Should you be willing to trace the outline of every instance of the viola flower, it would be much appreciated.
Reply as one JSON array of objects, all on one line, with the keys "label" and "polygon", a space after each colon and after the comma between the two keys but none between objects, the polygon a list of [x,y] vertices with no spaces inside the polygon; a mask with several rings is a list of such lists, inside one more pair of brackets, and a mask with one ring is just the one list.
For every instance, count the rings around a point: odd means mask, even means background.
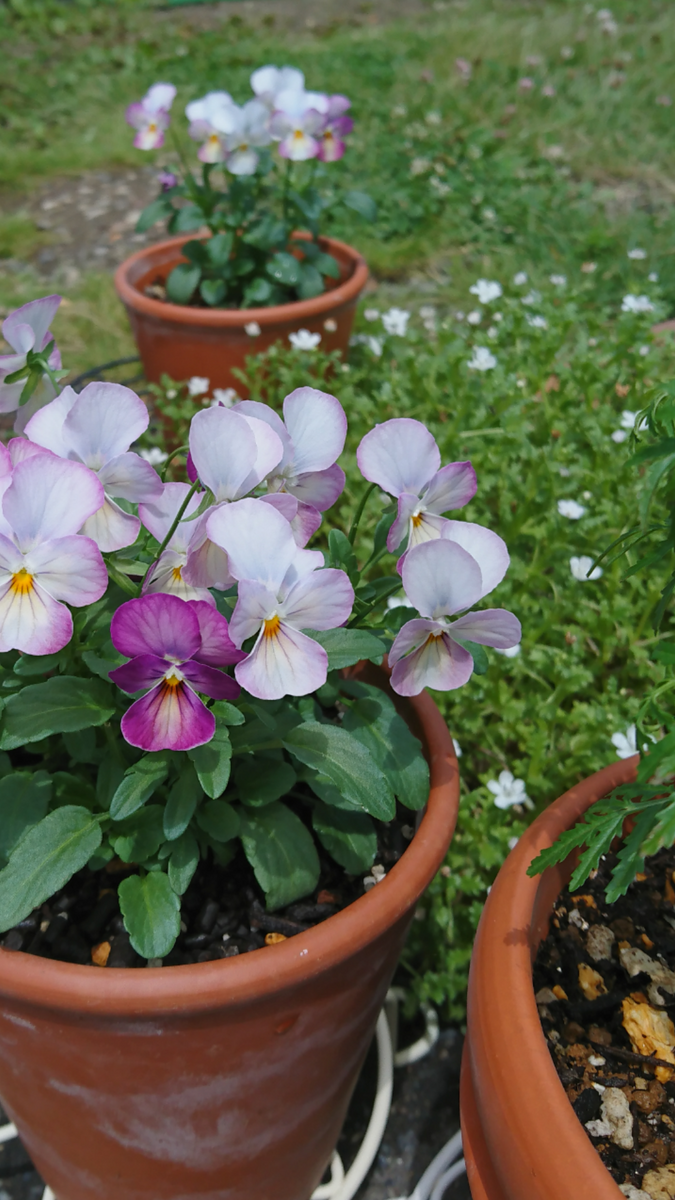
[{"label": "viola flower", "polygon": [[269,111],[261,100],[251,99],[241,107],[233,106],[228,113],[231,127],[226,133],[224,142],[227,153],[226,166],[228,171],[237,176],[245,176],[255,174],[260,159],[257,148],[269,145],[271,138],[269,130]]},{"label": "viola flower", "polygon": [[[466,613],[451,624],[446,618],[474,605],[494,588],[502,577],[508,564],[508,554],[501,538],[485,529],[474,537],[470,527],[465,534],[465,545],[444,538],[413,547],[405,557],[402,568],[403,587],[411,606],[417,609],[421,616],[406,623],[396,637],[389,654],[389,662],[392,667],[391,685],[399,695],[418,695],[427,686],[441,690],[453,690],[467,682],[473,670],[473,658],[462,642],[467,641],[506,649],[518,643],[521,637],[520,621],[511,613],[502,609],[491,609]],[[463,527],[463,522],[452,522]],[[476,552],[468,551],[467,544]]]},{"label": "viola flower", "polygon": [[470,293],[477,297],[479,304],[484,305],[488,304],[502,296],[502,287],[498,282],[483,279],[479,279],[476,283],[469,288]]},{"label": "viola flower", "polygon": [[161,188],[162,192],[167,192],[177,186],[179,182],[178,177],[171,171],[162,170],[158,174],[157,178]]},{"label": "viola flower", "polygon": [[337,94],[328,97],[328,107],[325,115],[324,126],[321,132],[318,156],[323,162],[332,162],[340,160],[345,152],[346,146],[344,138],[352,132],[354,123],[352,118],[345,114],[351,103],[346,96]]},{"label": "viola flower", "polygon": [[279,155],[292,161],[305,161],[317,157],[320,149],[320,137],[323,129],[328,108],[328,98],[320,94],[293,90],[287,90],[280,93],[276,100],[276,108],[272,116],[269,128],[273,138],[279,142]]},{"label": "viola flower", "polygon": [[266,700],[279,699],[284,695],[308,695],[326,682],[328,658],[324,648],[302,631],[331,629],[345,624],[352,610],[354,591],[345,572],[322,568],[323,554],[297,548],[289,523],[270,505],[260,500],[246,499],[235,504],[222,506],[209,516],[208,536],[227,553],[232,574],[239,581],[237,601],[230,624],[230,635],[235,645],[241,647],[246,639],[257,636],[253,649],[235,668],[236,680],[252,695]]},{"label": "viola flower", "polygon": [[493,794],[495,806],[503,810],[519,805],[530,808],[534,807],[526,792],[525,780],[515,778],[510,771],[505,770],[500,773],[497,781],[493,780],[488,781],[487,788]]},{"label": "viola flower", "polygon": [[289,333],[289,341],[294,349],[305,351],[311,351],[317,348],[321,340],[321,334],[311,332],[306,329],[302,329]]},{"label": "viola flower", "polygon": [[236,699],[240,690],[237,682],[217,668],[235,663],[242,658],[230,638],[226,619],[204,602],[186,601],[172,595],[149,595],[127,601],[116,610],[111,621],[111,638],[117,650],[131,660],[110,672],[110,678],[127,694],[150,689],[130,706],[121,721],[121,732],[128,743],[148,752],[166,750],[185,751],[210,741],[215,731],[215,718],[198,696],[200,692],[214,699]]},{"label": "viola flower", "polygon": [[[215,602],[206,587],[194,586],[183,577],[192,538],[200,521],[186,519],[194,514],[204,495],[197,493],[190,500],[185,514],[163,553],[151,569],[143,589],[145,594],[160,593],[173,594],[185,600],[202,600],[214,606]],[[147,503],[139,505],[139,515],[143,524],[161,545],[189,491],[189,485],[178,482],[165,483],[162,494]]]},{"label": "viola flower", "polygon": [[164,134],[170,123],[170,110],[177,90],[172,84],[158,83],[151,87],[141,102],[132,103],[126,110],[126,122],[137,130],[133,145],[140,150],[153,150],[161,147],[164,143]]},{"label": "viola flower", "polygon": [[150,500],[161,494],[163,485],[154,468],[139,455],[129,451],[129,446],[146,431],[149,421],[148,411],[142,400],[130,389],[116,383],[92,382],[78,395],[71,387],[65,387],[59,396],[33,416],[26,426],[26,435],[36,444],[65,459],[82,463],[97,475],[105,491],[101,508],[86,521],[81,532],[94,540],[102,551],[109,552],[131,545],[137,538],[141,524],[139,518],[122,510],[112,498],[119,498],[136,503]]},{"label": "viola flower", "polygon": [[[8,384],[4,382],[6,377],[25,367],[29,353],[45,350],[53,339],[49,327],[61,303],[61,296],[55,294],[30,302],[13,311],[3,322],[2,331],[4,339],[11,346],[14,353],[0,356],[0,412],[7,413],[17,410],[26,379]],[[36,410],[54,397],[55,391],[50,379],[44,374],[42,382],[28,401],[19,411],[15,426],[16,432],[22,432],[25,425]],[[61,356],[55,344],[47,362],[50,368],[55,371],[61,369]]]},{"label": "viola flower", "polygon": [[[104,501],[103,486],[93,473],[80,463],[68,462],[40,449],[15,465],[2,499],[2,515],[0,519],[0,653],[14,648],[34,656],[56,653],[71,640],[73,626],[71,614],[66,604],[81,608],[100,599],[107,587],[108,575],[98,547],[90,538],[78,535],[78,531]],[[8,451],[3,458],[6,479]]]},{"label": "viola flower", "polygon": [[305,89],[305,83],[304,74],[296,68],[286,67],[265,66],[254,71],[249,79],[253,92],[267,107],[270,112],[277,108],[276,100],[283,93],[296,91],[302,93]]},{"label": "viola flower", "polygon": [[387,549],[393,553],[407,535],[407,549],[422,542],[440,537],[443,526],[447,523],[441,514],[451,509],[463,507],[474,497],[477,485],[475,472],[469,461],[452,463],[441,468],[441,455],[435,440],[423,423],[407,418],[395,418],[373,428],[362,440],[357,451],[357,462],[362,475],[398,500],[398,514],[388,534]]},{"label": "viola flower", "polygon": [[229,93],[219,91],[210,93],[199,99],[191,102],[186,106],[185,113],[190,122],[189,135],[193,140],[203,142],[197,156],[203,163],[215,163],[224,162],[227,156],[224,136],[231,131],[233,122],[232,111],[236,106]]}]

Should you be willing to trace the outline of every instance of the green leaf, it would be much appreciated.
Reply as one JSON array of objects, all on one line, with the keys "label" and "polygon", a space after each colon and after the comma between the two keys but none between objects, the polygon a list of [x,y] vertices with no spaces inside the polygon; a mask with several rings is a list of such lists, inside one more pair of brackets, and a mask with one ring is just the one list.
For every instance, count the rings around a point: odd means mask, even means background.
[{"label": "green leaf", "polygon": [[245,716],[238,707],[226,701],[217,701],[213,705],[211,710],[216,717],[218,723],[222,723],[228,726],[238,726],[245,723]]},{"label": "green leaf", "polygon": [[486,652],[483,646],[473,642],[458,639],[456,640],[471,654],[474,663],[473,668],[473,673],[477,675],[482,675],[486,673],[489,667],[489,660]]},{"label": "green leaf", "polygon": [[312,260],[313,265],[322,275],[336,279],[340,279],[340,266],[337,260],[331,255],[320,252]]},{"label": "green leaf", "polygon": [[183,256],[190,263],[201,268],[205,267],[209,261],[209,257],[206,248],[205,243],[199,239],[194,239],[184,243],[181,251]]},{"label": "green leaf", "polygon": [[168,875],[172,887],[177,894],[182,895],[187,889],[193,877],[199,862],[199,847],[196,839],[190,831],[186,831],[182,836],[173,843],[168,868]]},{"label": "green leaf", "polygon": [[241,800],[246,804],[254,807],[264,806],[285,796],[297,782],[297,774],[290,765],[281,759],[254,758],[249,761],[244,761],[236,768],[235,779]]},{"label": "green leaf", "polygon": [[335,860],[350,874],[358,874],[370,868],[377,853],[377,834],[371,818],[365,813],[344,811],[317,802],[312,817],[313,828],[322,844]]},{"label": "green leaf", "polygon": [[63,740],[67,751],[73,761],[77,763],[93,764],[98,761],[98,757],[95,732],[93,728],[82,730],[63,734]]},{"label": "green leaf", "polygon": [[371,223],[377,219],[377,206],[371,197],[364,192],[352,190],[346,193],[343,198],[344,204]]},{"label": "green leaf", "polygon": [[200,293],[207,306],[215,307],[221,303],[225,296],[226,292],[226,286],[223,280],[207,280],[202,281],[200,285]]},{"label": "green leaf", "polygon": [[180,932],[180,901],[167,876],[163,871],[151,871],[142,878],[136,875],[123,880],[118,889],[121,910],[132,946],[141,956],[147,959],[164,957],[171,951]]},{"label": "green leaf", "polygon": [[309,637],[321,644],[328,654],[328,670],[341,669],[363,660],[380,661],[386,649],[383,643],[371,633],[365,630],[341,628],[322,631],[304,631]]},{"label": "green leaf", "polygon": [[52,782],[50,776],[43,770],[34,773],[18,772],[7,775],[0,780],[0,858],[6,860],[27,830],[34,826],[45,817],[52,790]]},{"label": "green leaf", "polygon": [[111,641],[101,648],[99,653],[91,651],[82,651],[82,658],[91,672],[109,684],[109,673],[125,661],[125,657],[119,654],[114,648]]},{"label": "green leaf", "polygon": [[340,530],[332,529],[328,537],[328,544],[331,566],[345,570],[353,584],[357,583],[360,573],[352,544],[347,536]]},{"label": "green leaf", "polygon": [[96,794],[99,805],[105,810],[109,809],[113,797],[124,776],[125,768],[113,751],[108,750],[101,761],[98,769],[96,785]]},{"label": "green leaf", "polygon": [[241,820],[241,837],[246,856],[254,871],[257,881],[265,893],[268,911],[285,906],[313,891],[319,881],[320,867],[318,855],[311,835],[301,820],[283,804],[276,802],[253,812],[243,812]]},{"label": "green leaf", "polygon": [[[223,717],[218,714],[215,733],[210,742],[188,751],[188,756],[194,765],[202,789],[211,799],[216,799],[224,792],[230,777],[232,750],[231,740]],[[227,706],[232,708],[243,721],[243,715],[233,706]]]},{"label": "green leaf", "polygon": [[256,305],[265,305],[269,301],[274,289],[270,281],[261,277],[257,277],[250,282],[246,287],[244,291],[243,298],[244,306],[248,307]]},{"label": "green leaf", "polygon": [[657,661],[663,664],[670,665],[675,664],[675,643],[670,643],[662,642],[653,649],[652,653],[652,657]]},{"label": "green leaf", "polygon": [[199,266],[183,263],[179,263],[170,273],[166,282],[166,291],[168,299],[177,305],[188,305],[201,279],[201,270]]},{"label": "green leaf", "polygon": [[419,810],[426,804],[429,796],[430,778],[428,765],[423,755],[421,743],[411,732],[403,718],[398,714],[391,700],[379,689],[366,685],[359,685],[367,690],[367,697],[357,700],[344,714],[342,728],[348,731],[369,749],[376,764],[386,775],[392,789],[402,804],[414,810]]},{"label": "green leaf", "polygon": [[163,824],[164,835],[170,841],[177,839],[186,831],[202,795],[202,789],[192,767],[188,766],[188,769],[182,771],[180,777],[171,789],[164,809]]},{"label": "green leaf", "polygon": [[227,802],[220,800],[209,800],[200,807],[197,813],[197,822],[200,828],[216,841],[221,842],[228,842],[239,834],[240,820],[238,812]]},{"label": "green leaf", "polygon": [[201,209],[195,203],[189,203],[175,211],[171,219],[169,228],[171,233],[175,233],[192,232],[202,227],[205,223],[204,215]]},{"label": "green leaf", "polygon": [[285,734],[284,745],[299,760],[329,779],[343,796],[355,807],[385,821],[391,820],[395,814],[395,800],[389,782],[382,774],[368,748],[349,732],[337,726],[308,721]]},{"label": "green leaf", "polygon": [[171,216],[174,210],[171,200],[165,197],[159,197],[144,208],[141,213],[135,227],[135,232],[140,233],[144,232],[157,222]]},{"label": "green leaf", "polygon": [[76,872],[83,868],[101,843],[102,836],[100,825],[87,809],[74,806],[66,806],[57,809],[31,828],[19,842],[11,856],[8,864],[0,873],[0,933],[8,930],[65,885]]},{"label": "green leaf", "polygon": [[111,831],[111,841],[116,854],[126,863],[144,863],[156,853],[164,839],[163,824],[163,805],[147,805],[122,824],[118,836],[115,831]]},{"label": "green leaf", "polygon": [[168,773],[169,761],[164,753],[145,754],[134,766],[128,768],[122,781],[115,792],[110,805],[110,814],[113,820],[124,820],[143,806],[165,779]]},{"label": "green leaf", "polygon": [[21,677],[27,677],[44,675],[55,669],[64,657],[64,651],[53,654],[41,656],[34,656],[23,654],[18,657],[13,669],[15,674]]},{"label": "green leaf", "polygon": [[230,258],[233,245],[233,236],[231,232],[223,232],[210,237],[204,244],[207,256],[214,267],[220,269],[226,266]]},{"label": "green leaf", "polygon": [[52,677],[43,683],[28,686],[7,699],[1,726],[0,749],[11,750],[28,743],[40,740],[53,733],[74,731],[103,724],[114,714],[115,706],[111,700],[112,688],[97,680],[68,676]]},{"label": "green leaf", "polygon": [[277,282],[289,286],[296,286],[301,281],[301,264],[293,255],[286,252],[277,252],[269,261],[266,266],[267,273]]},{"label": "green leaf", "polygon": [[321,294],[325,291],[325,287],[322,275],[318,269],[313,265],[309,263],[302,263],[300,270],[300,278],[297,288],[297,293],[300,299],[310,299]]}]

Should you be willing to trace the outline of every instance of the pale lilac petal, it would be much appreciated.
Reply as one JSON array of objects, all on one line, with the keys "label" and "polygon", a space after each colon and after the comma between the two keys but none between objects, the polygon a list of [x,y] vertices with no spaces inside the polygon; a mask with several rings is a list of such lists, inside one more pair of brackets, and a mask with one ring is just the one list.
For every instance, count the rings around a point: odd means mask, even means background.
[{"label": "pale lilac petal", "polygon": [[0,413],[10,413],[16,411],[19,406],[19,402],[24,386],[23,380],[13,384],[6,384],[3,382],[4,374],[9,374],[16,370],[25,363],[25,356],[15,356],[16,366],[4,368],[0,366]]},{"label": "pale lilac petal", "polygon": [[54,599],[35,581],[25,590],[15,587],[10,581],[0,586],[0,652],[16,649],[32,655],[44,655],[58,652],[71,640],[73,626],[71,614],[67,607]]},{"label": "pale lilac petal", "polygon": [[300,501],[322,512],[331,507],[339,497],[344,489],[346,477],[344,471],[336,463],[325,470],[305,473],[288,479],[285,487]]},{"label": "pale lilac petal", "polygon": [[453,690],[462,686],[469,680],[473,670],[473,659],[469,652],[445,635],[437,636],[430,635],[429,639],[420,647],[408,656],[397,662],[393,669],[391,677],[391,686],[399,695],[416,696],[426,687],[444,691]]},{"label": "pale lilac petal", "polygon": [[109,677],[122,690],[130,694],[153,687],[164,677],[170,665],[165,658],[152,654],[142,654],[133,658],[128,662],[109,672]]},{"label": "pale lilac petal", "polygon": [[451,463],[443,467],[433,476],[421,497],[426,511],[441,515],[451,509],[459,508],[467,504],[476,493],[477,487],[476,473],[471,463],[467,461]]},{"label": "pale lilac petal", "polygon": [[481,572],[477,562],[469,553],[456,543],[438,539],[415,547],[406,555],[402,573],[404,590],[411,604],[421,615],[435,619],[470,607],[483,595]]},{"label": "pale lilac petal", "polygon": [[125,512],[107,496],[100,509],[84,522],[81,533],[94,541],[101,551],[107,553],[132,545],[136,540],[142,524],[139,518]]},{"label": "pale lilac petal", "polygon": [[144,697],[136,701],[127,711],[121,721],[121,732],[128,743],[148,752],[163,750],[186,751],[211,740],[215,731],[215,717],[186,683],[179,683],[176,687],[162,682]]},{"label": "pale lilac petal", "polygon": [[443,526],[441,535],[443,539],[451,541],[461,546],[478,562],[482,576],[482,589],[481,596],[487,595],[501,582],[508,568],[510,560],[506,544],[497,534],[487,528],[475,523],[449,520]]},{"label": "pale lilac petal", "polygon": [[0,583],[4,584],[12,574],[21,570],[25,565],[24,556],[16,546],[10,537],[0,532]]},{"label": "pale lilac petal", "polygon": [[[335,397],[312,387],[301,387],[288,394],[283,403],[285,424],[293,443],[293,455],[292,466],[294,475],[326,470],[334,464],[344,448],[347,429],[347,420],[343,407]],[[318,507],[315,501],[302,497]]]},{"label": "pale lilac petal", "polygon": [[387,548],[390,553],[394,553],[410,533],[410,522],[419,507],[420,502],[417,495],[402,492],[398,497],[398,509],[397,516],[389,530],[387,538]]},{"label": "pale lilac petal", "polygon": [[325,630],[341,626],[349,619],[354,601],[354,590],[346,574],[340,570],[329,568],[304,576],[292,587],[279,607],[279,615],[285,623],[300,629]]},{"label": "pale lilac petal", "polygon": [[421,511],[413,518],[410,528],[410,536],[408,544],[408,550],[425,542],[440,539],[443,535],[444,526],[449,522],[447,518],[431,513]]},{"label": "pale lilac petal", "polygon": [[[181,672],[196,691],[205,694],[214,699],[236,699],[240,693],[240,685],[228,675],[210,666],[192,660],[181,665]],[[238,655],[238,661],[241,661],[242,656]]]},{"label": "pale lilac petal", "polygon": [[249,638],[256,635],[265,620],[274,616],[279,605],[275,594],[262,584],[253,581],[245,580],[239,584],[237,601],[229,625],[229,634],[235,646],[240,647]]},{"label": "pale lilac petal", "polygon": [[44,374],[31,398],[17,410],[13,428],[15,433],[22,434],[33,415],[43,407],[54,399],[55,391],[51,380]]},{"label": "pale lilac petal", "polygon": [[41,543],[26,553],[24,560],[25,569],[36,578],[37,583],[55,599],[79,607],[96,602],[106,591],[108,584],[107,569],[96,544],[87,537],[73,535]]},{"label": "pale lilac petal", "polygon": [[191,601],[189,606],[197,616],[200,629],[201,645],[195,656],[198,661],[213,667],[220,667],[240,661],[242,656],[240,651],[236,648],[230,636],[228,623],[225,617],[207,603]]},{"label": "pale lilac petal", "polygon": [[53,294],[28,303],[10,313],[3,323],[2,330],[4,338],[14,349],[19,350],[14,339],[21,334],[16,333],[21,326],[28,325],[33,332],[32,344],[21,351],[35,347],[39,349],[44,348],[47,333],[61,302],[61,296]]},{"label": "pale lilac petal", "polygon": [[456,634],[466,640],[500,649],[508,649],[518,644],[521,640],[522,630],[520,622],[515,615],[504,609],[489,609],[466,614],[450,625],[448,634],[452,637]]},{"label": "pale lilac petal", "polygon": [[271,492],[259,498],[265,503],[269,504],[282,514],[282,515],[290,524],[298,514],[299,503],[296,497],[286,492]]},{"label": "pale lilac petal", "polygon": [[275,469],[282,460],[284,452],[284,444],[272,427],[265,422],[244,414],[243,418],[247,423],[254,436],[256,445],[256,457],[252,473],[249,479],[245,481],[240,490],[239,496],[245,495]]},{"label": "pale lilac petal", "polygon": [[85,520],[100,508],[104,500],[103,487],[94,473],[81,464],[46,455],[36,455],[17,465],[14,471],[12,481],[2,500],[4,515],[14,531],[19,545],[25,550],[39,542],[76,533],[82,526]]},{"label": "pale lilac petal", "polygon": [[111,624],[111,637],[117,651],[132,658],[143,654],[152,654],[170,659],[178,663],[191,658],[199,650],[201,639],[199,621],[191,606],[177,597],[164,594],[156,594],[132,599],[122,604],[114,613]]},{"label": "pale lilac petal", "polygon": [[120,384],[105,382],[92,382],[85,387],[73,405],[64,423],[63,437],[86,465],[95,470],[127,451],[131,443],[137,440],[147,428],[149,421],[148,411],[143,401],[130,389]]},{"label": "pale lilac petal", "polygon": [[[177,482],[165,483],[162,493],[147,503],[139,505],[139,515],[143,524],[159,543],[163,541],[190,489],[188,484]],[[195,522],[182,519],[168,546],[173,550],[185,552],[194,533]],[[190,500],[185,514],[185,518],[194,514],[202,500],[203,493],[196,493]]]},{"label": "pale lilac petal", "polygon": [[193,524],[194,531],[190,539],[183,575],[186,584],[202,589],[214,587],[222,591],[229,589],[236,582],[229,569],[228,555],[207,536],[207,521],[214,509],[210,509]]},{"label": "pale lilac petal", "polygon": [[290,523],[296,543],[300,548],[305,547],[312,536],[316,533],[322,522],[321,512],[307,504],[299,504],[297,513]]},{"label": "pale lilac petal", "polygon": [[25,437],[17,437],[10,440],[7,448],[11,459],[12,469],[22,462],[39,454],[49,454],[52,452],[32,442]]},{"label": "pale lilac petal", "polygon": [[439,636],[447,631],[446,623],[422,618],[415,618],[405,623],[394,640],[388,656],[389,665],[393,667],[401,658],[424,645],[428,640],[430,636]]},{"label": "pale lilac petal", "polygon": [[68,385],[56,398],[36,412],[26,424],[25,429],[26,437],[35,444],[47,449],[62,458],[77,457],[71,450],[71,445],[68,439],[64,437],[64,423],[73,406],[78,401],[78,394]]},{"label": "pale lilac petal", "polygon": [[185,577],[186,565],[186,553],[167,549],[157,561],[143,587],[143,594],[164,594],[176,596],[184,601],[203,601],[215,607],[215,601],[210,592],[204,587],[194,585]]},{"label": "pale lilac petal", "polygon": [[4,479],[10,477],[13,469],[13,465],[11,455],[9,450],[4,444],[0,443],[0,479]]},{"label": "pale lilac petal", "polygon": [[235,677],[244,689],[257,698],[270,700],[279,699],[286,695],[303,695],[310,694],[325,683],[327,676],[327,653],[317,642],[282,622],[276,631],[270,635],[263,629],[251,654],[235,667]]},{"label": "pale lilac petal", "polygon": [[35,348],[36,342],[35,332],[29,323],[17,321],[12,328],[12,336],[11,340],[5,333],[5,338],[17,353],[24,358],[29,352]]},{"label": "pale lilac petal", "polygon": [[128,451],[108,461],[97,473],[108,496],[124,499],[133,503],[146,502],[162,495],[164,484],[152,466],[136,453]]},{"label": "pale lilac petal", "polygon": [[295,556],[285,575],[278,593],[279,599],[285,599],[292,587],[301,579],[324,567],[325,560],[322,552],[299,548],[296,552]]},{"label": "pale lilac petal", "polygon": [[357,462],[362,475],[371,482],[377,483],[383,490],[397,497],[403,492],[418,494],[440,468],[440,452],[432,435],[422,423],[408,418],[396,418],[374,427],[362,440],[357,451]]},{"label": "pale lilac petal", "polygon": [[281,441],[270,425],[221,406],[216,406],[198,412],[192,420],[189,439],[191,457],[203,485],[211,490],[217,502],[225,500],[236,500],[254,488],[281,459],[283,452]]},{"label": "pale lilac petal", "polygon": [[254,418],[262,421],[269,425],[277,435],[282,443],[284,454],[279,465],[280,469],[291,459],[292,447],[291,439],[282,419],[272,408],[260,402],[245,400],[234,405],[232,410],[242,415]]},{"label": "pale lilac petal", "polygon": [[295,556],[297,549],[290,525],[274,507],[260,500],[246,499],[217,509],[211,514],[207,523],[208,537],[228,553],[230,571],[237,580],[256,580],[276,592]]}]

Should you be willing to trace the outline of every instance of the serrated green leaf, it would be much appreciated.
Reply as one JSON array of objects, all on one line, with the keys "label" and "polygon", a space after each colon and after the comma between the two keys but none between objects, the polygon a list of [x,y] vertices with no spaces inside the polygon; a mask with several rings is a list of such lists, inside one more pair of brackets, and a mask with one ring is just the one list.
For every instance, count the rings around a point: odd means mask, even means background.
[{"label": "serrated green leaf", "polygon": [[372,820],[367,814],[358,812],[349,812],[320,803],[315,806],[312,817],[313,828],[322,844],[335,860],[350,874],[358,874],[370,868],[377,853],[377,834]]},{"label": "serrated green leaf", "polygon": [[348,731],[337,726],[308,721],[289,732],[284,739],[284,746],[300,761],[327,778],[354,807],[385,821],[391,820],[395,814],[395,798],[389,782],[377,765],[369,749]]},{"label": "serrated green leaf", "polygon": [[[232,750],[232,745],[226,724],[222,716],[217,716],[217,723],[214,735],[210,742],[189,751],[188,756],[193,763],[203,791],[212,799],[217,799],[225,791],[230,777]],[[232,709],[243,719],[239,710]]]},{"label": "serrated green leaf", "polygon": [[111,801],[110,814],[113,820],[120,821],[125,819],[142,807],[167,777],[169,766],[169,759],[163,754],[148,754],[143,757],[132,767],[128,768]]},{"label": "serrated green leaf", "polygon": [[75,806],[66,806],[57,809],[33,826],[21,839],[11,855],[8,865],[0,873],[0,933],[8,930],[65,885],[74,874],[83,868],[101,843],[101,826],[86,809]]},{"label": "serrated green leaf", "polygon": [[199,827],[217,842],[228,842],[238,835],[240,827],[240,820],[238,812],[228,803],[222,800],[210,800],[201,805],[197,813],[197,823]]},{"label": "serrated green leaf", "polygon": [[403,718],[398,714],[391,700],[381,690],[369,685],[360,685],[367,689],[367,697],[356,700],[344,714],[342,726],[367,747],[380,770],[384,772],[393,790],[400,802],[410,809],[419,810],[426,804],[429,796],[430,778],[428,765],[423,755],[421,743],[411,732]]},{"label": "serrated green leaf", "polygon": [[171,951],[180,931],[180,901],[166,874],[161,871],[151,871],[142,878],[137,875],[131,876],[120,883],[118,890],[121,912],[133,947],[143,958],[162,958]]},{"label": "serrated green leaf", "polygon": [[291,765],[281,759],[268,759],[257,757],[245,760],[238,765],[235,772],[235,780],[242,802],[253,807],[264,806],[285,796],[297,782],[297,775]]},{"label": "serrated green leaf", "polygon": [[112,687],[96,679],[87,679],[71,676],[52,677],[42,683],[28,686],[7,699],[1,725],[0,749],[11,750],[28,743],[40,740],[54,733],[73,731],[100,725],[109,720],[115,710]]},{"label": "serrated green leaf", "polygon": [[311,835],[301,820],[283,804],[276,802],[257,810],[243,812],[241,820],[241,837],[246,856],[266,897],[267,909],[272,910],[287,905],[313,891],[319,879],[320,867],[318,855]]},{"label": "serrated green leaf", "polygon": [[125,863],[144,863],[156,853],[164,839],[163,824],[163,805],[147,805],[120,824],[120,832],[110,831],[111,842],[116,853]]},{"label": "serrated green leaf", "polygon": [[163,824],[164,836],[170,841],[177,839],[185,832],[194,814],[198,803],[202,796],[202,788],[191,766],[182,771],[178,779],[171,789],[164,809]]}]

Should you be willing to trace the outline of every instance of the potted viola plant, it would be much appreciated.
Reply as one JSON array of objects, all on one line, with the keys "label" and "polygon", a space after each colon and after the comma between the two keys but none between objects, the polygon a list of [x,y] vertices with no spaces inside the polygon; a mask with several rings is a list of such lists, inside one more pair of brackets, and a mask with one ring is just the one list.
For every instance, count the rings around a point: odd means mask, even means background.
[{"label": "potted viola plant", "polygon": [[[307,546],[346,483],[339,464],[348,422],[337,397],[303,386],[285,398],[282,414],[254,401],[202,409],[192,419],[188,442],[164,464],[164,478],[134,449],[149,424],[145,404],[129,388],[91,382],[79,395],[69,386],[35,412],[0,454],[0,670],[3,686],[0,732],[0,1097],[49,1187],[72,1200],[227,1194],[238,1200],[307,1200],[327,1166],[417,899],[441,863],[457,818],[458,778],[450,734],[425,688],[457,689],[482,665],[485,645],[508,648],[521,638],[518,619],[502,609],[475,609],[508,569],[507,547],[492,530],[442,514],[467,505],[477,488],[469,462],[443,465],[427,427],[414,420],[389,420],[365,435],[358,449],[359,470],[368,483],[347,533],[331,527],[320,551]],[[53,355],[42,300],[7,318],[8,333],[21,324]],[[18,412],[40,366],[30,350],[11,363]],[[381,502],[388,495],[371,544],[363,546],[361,523],[366,504]],[[389,609],[387,599],[403,589],[405,602]]]},{"label": "potted viola plant", "polygon": [[[672,966],[675,727],[670,701],[675,688],[668,608],[675,586],[672,571],[666,578],[652,618],[655,635],[651,648],[657,682],[641,703],[634,726],[613,738],[620,759],[577,784],[547,808],[520,838],[493,884],[482,916],[472,958],[461,1091],[462,1124],[469,1182],[475,1200],[621,1200],[658,1200],[673,1194],[672,1098],[675,1094],[675,1030],[671,1018],[675,977]],[[598,561],[637,550],[630,572],[658,569],[673,552],[673,452],[675,428],[675,384],[653,389],[650,404],[635,420],[630,464],[645,471],[639,523],[624,533]],[[650,516],[655,497],[660,501],[665,516]],[[598,569],[589,557],[584,575]]]},{"label": "potted viola plant", "polygon": [[[160,173],[161,193],[141,214],[137,228],[142,231],[163,220],[174,237],[138,252],[120,265],[115,278],[117,291],[126,307],[148,380],[157,384],[165,373],[177,380],[206,375],[214,388],[238,386],[233,368],[242,369],[248,354],[266,349],[277,340],[303,335],[326,350],[346,353],[357,300],[368,278],[365,262],[353,248],[324,234],[326,224],[341,206],[372,221],[376,208],[366,193],[336,188],[333,176],[353,126],[347,97],[306,91],[303,73],[293,68],[265,66],[251,75],[252,97],[239,106],[226,91],[211,92],[186,106],[190,137],[199,143],[200,176],[196,175],[174,133],[181,166]],[[127,120],[137,131],[134,143],[141,151],[162,148],[176,91],[169,83],[157,83],[127,111]]]}]

